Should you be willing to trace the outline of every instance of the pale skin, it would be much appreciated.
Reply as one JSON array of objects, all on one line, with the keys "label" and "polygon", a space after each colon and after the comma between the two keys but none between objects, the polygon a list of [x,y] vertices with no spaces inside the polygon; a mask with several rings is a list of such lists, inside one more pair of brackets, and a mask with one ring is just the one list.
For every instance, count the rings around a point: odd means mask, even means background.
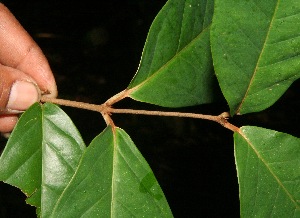
[{"label": "pale skin", "polygon": [[57,95],[57,89],[54,77],[47,60],[41,49],[39,47],[17,20],[11,12],[0,2],[0,132],[5,133],[11,132],[16,124],[18,119],[18,114],[25,110],[35,102],[38,102],[43,95],[50,98],[55,98]]}]

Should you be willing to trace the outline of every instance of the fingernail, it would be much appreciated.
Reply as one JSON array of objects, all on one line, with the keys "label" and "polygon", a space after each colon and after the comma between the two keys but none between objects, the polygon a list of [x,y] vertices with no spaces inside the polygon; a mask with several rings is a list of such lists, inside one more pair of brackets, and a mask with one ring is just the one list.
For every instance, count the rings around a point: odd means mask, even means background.
[{"label": "fingernail", "polygon": [[33,83],[25,81],[16,81],[12,86],[7,106],[8,109],[17,110],[25,110],[33,104],[39,100],[39,93],[36,87]]}]

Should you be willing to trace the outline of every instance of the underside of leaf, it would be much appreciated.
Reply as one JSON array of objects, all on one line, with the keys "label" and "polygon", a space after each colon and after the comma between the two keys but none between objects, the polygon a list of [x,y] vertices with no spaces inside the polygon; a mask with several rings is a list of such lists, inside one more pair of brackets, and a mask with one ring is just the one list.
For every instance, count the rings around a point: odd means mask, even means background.
[{"label": "underside of leaf", "polygon": [[241,217],[300,217],[300,194],[299,190],[300,184],[300,163],[299,159],[300,155],[300,139],[284,133],[252,126],[247,126],[240,128],[240,133],[235,133],[234,137],[235,145],[235,156],[238,174],[240,193]]},{"label": "underside of leaf", "polygon": [[216,73],[222,91],[231,109],[231,114],[242,114],[264,110],[276,102],[293,82],[300,77],[300,39],[298,31],[300,28],[300,2],[296,0],[282,1],[277,0],[263,1],[232,1],[215,0],[215,12],[211,32],[211,39],[213,59]]}]

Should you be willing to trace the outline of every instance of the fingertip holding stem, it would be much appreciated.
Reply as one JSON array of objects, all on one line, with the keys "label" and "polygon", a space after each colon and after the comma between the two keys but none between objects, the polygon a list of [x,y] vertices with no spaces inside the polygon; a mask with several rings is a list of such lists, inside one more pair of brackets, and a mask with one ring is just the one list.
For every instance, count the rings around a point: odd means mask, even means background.
[{"label": "fingertip holding stem", "polygon": [[34,103],[40,100],[40,92],[38,88],[34,83],[26,81],[16,81],[12,86],[10,93],[9,99],[7,105],[7,109],[14,110],[18,110],[22,111],[27,109],[29,107]]},{"label": "fingertip holding stem", "polygon": [[7,105],[6,106],[7,113],[2,114],[0,117],[0,132],[4,133],[8,133],[12,131],[18,120],[18,118],[17,114],[25,110],[31,106],[34,103],[40,100],[40,91],[36,84],[32,83],[34,82],[20,80],[22,81],[15,81],[12,85],[9,96]]}]

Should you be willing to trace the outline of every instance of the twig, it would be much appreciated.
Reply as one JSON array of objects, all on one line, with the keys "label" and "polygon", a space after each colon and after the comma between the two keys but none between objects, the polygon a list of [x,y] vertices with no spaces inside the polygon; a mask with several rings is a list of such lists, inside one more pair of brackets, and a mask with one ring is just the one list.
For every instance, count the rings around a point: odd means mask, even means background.
[{"label": "twig", "polygon": [[137,110],[131,109],[117,109],[111,108],[111,104],[106,104],[112,102],[106,102],[103,104],[99,105],[81,102],[67,100],[61,99],[57,99],[42,97],[40,102],[48,102],[64,106],[68,106],[83,109],[99,112],[101,113],[107,125],[115,126],[110,116],[112,113],[131,114],[161,116],[182,117],[200,119],[210,120],[218,123],[234,132],[239,131],[239,128],[233,125],[227,121],[230,115],[226,112],[216,116],[210,115],[191,113],[174,112],[158,111]]},{"label": "twig", "polygon": [[131,92],[131,90],[126,89],[122,91],[113,96],[107,100],[104,104],[108,105],[109,106],[110,106],[127,97],[128,97]]},{"label": "twig", "polygon": [[73,101],[69,100],[61,99],[50,98],[42,96],[40,101],[43,102],[47,102],[56,104],[64,106],[74,107],[76,108],[89,110],[98,112],[102,113],[105,110],[106,106],[102,104],[100,105],[93,104],[81,102]]},{"label": "twig", "polygon": [[225,112],[221,114],[216,116],[212,115],[199,114],[193,113],[173,112],[159,111],[136,110],[132,109],[117,109],[111,108],[108,110],[110,113],[129,114],[145,115],[156,116],[160,116],[179,117],[201,119],[210,120],[216,122],[220,124],[226,128],[231,130],[235,132],[239,130],[239,128],[229,123],[227,120],[229,117],[229,113]]}]

